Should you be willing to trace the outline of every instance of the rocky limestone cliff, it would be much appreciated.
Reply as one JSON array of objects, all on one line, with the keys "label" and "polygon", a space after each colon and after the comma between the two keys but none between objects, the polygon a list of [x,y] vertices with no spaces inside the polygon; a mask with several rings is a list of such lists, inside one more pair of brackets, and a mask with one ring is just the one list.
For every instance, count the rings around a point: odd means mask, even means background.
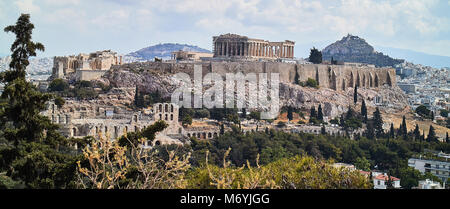
[{"label": "rocky limestone cliff", "polygon": [[372,46],[368,44],[365,40],[357,36],[354,36],[350,34],[338,41],[328,46],[322,50],[323,60],[331,60],[331,58],[338,61],[345,62],[352,62],[372,64],[378,67],[394,66],[403,62],[405,60],[395,59],[390,57],[379,52],[376,52]]},{"label": "rocky limestone cliff", "polygon": [[[308,110],[313,106],[317,107],[321,103],[324,110],[324,115],[330,118],[335,117],[348,110],[348,106],[353,106],[353,88],[347,88],[346,91],[337,91],[327,88],[319,88],[319,89],[304,87],[290,83],[280,83],[280,106],[291,106]],[[170,98],[171,94],[179,85],[172,77],[171,73],[158,73],[151,71],[137,71],[120,69],[116,69],[106,73],[98,82],[113,86],[115,88],[126,88],[133,89],[138,85],[139,89],[147,93],[158,91],[166,98]],[[398,112],[402,111],[408,107],[406,97],[402,91],[396,86],[392,87],[386,86],[382,86],[378,88],[358,88],[359,99],[365,98],[369,111],[375,110],[374,97],[380,97],[383,104],[380,108],[385,112]],[[134,92],[130,92],[128,99],[132,99]],[[123,101],[129,104],[130,101]]]}]

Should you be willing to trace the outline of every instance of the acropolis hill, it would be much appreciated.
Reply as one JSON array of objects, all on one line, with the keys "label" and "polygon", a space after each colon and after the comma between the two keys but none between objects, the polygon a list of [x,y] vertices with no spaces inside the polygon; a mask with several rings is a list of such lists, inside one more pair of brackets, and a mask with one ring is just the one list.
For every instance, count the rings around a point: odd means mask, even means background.
[{"label": "acropolis hill", "polygon": [[[132,116],[136,110],[132,109],[136,89],[146,94],[158,91],[162,97],[169,100],[172,93],[181,83],[174,80],[173,75],[180,72],[186,73],[194,78],[194,65],[201,65],[203,76],[209,73],[216,73],[224,77],[228,73],[268,73],[278,73],[280,80],[280,105],[294,107],[306,111],[321,104],[325,118],[328,121],[347,111],[349,106],[353,106],[353,87],[358,86],[359,98],[366,101],[369,112],[373,112],[376,106],[384,112],[399,113],[408,109],[405,96],[396,83],[394,68],[377,68],[372,65],[356,63],[322,64],[310,64],[298,62],[294,57],[294,42],[289,40],[277,42],[270,41],[232,34],[226,34],[213,37],[213,53],[174,51],[170,60],[159,60],[143,62],[121,63],[121,58],[116,53],[109,51],[98,52],[90,55],[89,59],[80,59],[72,62],[78,64],[63,63],[66,59],[59,57],[55,60],[55,65],[53,78],[62,78],[70,80],[86,80],[112,87],[110,91],[94,100],[82,101],[73,100],[63,107],[54,118],[60,118],[63,114],[73,115],[68,119],[75,119],[76,124],[66,124],[67,130],[71,130],[72,135],[95,132],[95,127],[101,127],[108,130],[117,130],[118,134],[125,127],[132,126],[141,127],[128,122],[132,119],[125,116]],[[93,119],[107,114],[106,109],[114,107],[111,111],[118,117],[119,113],[131,112],[123,115],[123,121],[129,121],[104,127],[99,123],[114,124],[102,118],[98,124],[92,123]],[[193,127],[171,129],[167,131],[186,136],[190,134],[206,134],[206,138],[218,132],[216,125],[206,133],[204,127],[198,130]],[[311,78],[318,82],[319,88],[312,88],[298,85],[298,82],[304,82]],[[97,63],[107,63],[112,65],[107,69],[99,68]],[[87,112],[79,116],[77,112],[79,108]],[[85,124],[90,124],[88,129],[83,128]]]}]

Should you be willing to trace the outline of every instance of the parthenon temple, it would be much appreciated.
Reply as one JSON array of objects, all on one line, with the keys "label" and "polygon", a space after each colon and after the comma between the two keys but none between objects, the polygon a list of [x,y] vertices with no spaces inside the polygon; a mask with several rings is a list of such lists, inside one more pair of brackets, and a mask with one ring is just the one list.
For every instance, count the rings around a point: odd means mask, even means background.
[{"label": "parthenon temple", "polygon": [[266,40],[249,38],[245,36],[241,36],[236,34],[226,34],[222,35],[213,37],[213,47],[214,57],[233,57],[256,58],[265,58],[269,59],[286,58],[290,59],[294,58],[294,48],[295,42],[287,40],[283,42],[271,42]]}]

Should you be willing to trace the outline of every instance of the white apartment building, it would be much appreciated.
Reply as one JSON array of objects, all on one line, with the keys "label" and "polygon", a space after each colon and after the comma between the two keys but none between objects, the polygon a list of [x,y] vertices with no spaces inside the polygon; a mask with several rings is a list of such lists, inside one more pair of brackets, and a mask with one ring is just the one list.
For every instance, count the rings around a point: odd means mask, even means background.
[{"label": "white apartment building", "polygon": [[447,158],[447,161],[434,160],[423,159],[411,158],[408,161],[408,166],[413,167],[421,172],[422,174],[426,172],[434,175],[438,177],[444,182],[446,182],[449,177],[450,179],[450,160],[449,162]]}]

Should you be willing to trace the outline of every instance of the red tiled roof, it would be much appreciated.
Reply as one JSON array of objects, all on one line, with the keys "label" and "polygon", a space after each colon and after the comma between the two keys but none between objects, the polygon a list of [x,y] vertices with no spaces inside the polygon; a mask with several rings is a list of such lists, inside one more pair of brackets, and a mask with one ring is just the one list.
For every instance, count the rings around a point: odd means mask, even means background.
[{"label": "red tiled roof", "polygon": [[[388,180],[388,176],[386,175],[381,174],[377,176],[374,178],[378,180],[382,180],[386,181]],[[391,176],[390,179],[391,177],[391,181],[398,181],[401,179]]]},{"label": "red tiled roof", "polygon": [[360,173],[367,176],[370,176],[370,172],[359,170]]}]

